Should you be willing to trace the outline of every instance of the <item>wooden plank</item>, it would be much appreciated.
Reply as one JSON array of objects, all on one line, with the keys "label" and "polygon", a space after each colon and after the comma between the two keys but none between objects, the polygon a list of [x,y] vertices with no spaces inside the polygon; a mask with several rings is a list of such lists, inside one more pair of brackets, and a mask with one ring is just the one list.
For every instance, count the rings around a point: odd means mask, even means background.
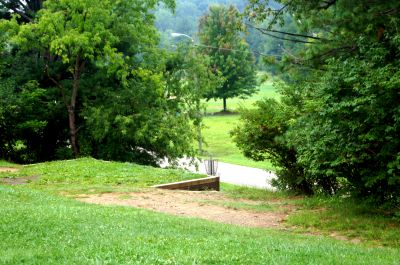
[{"label": "wooden plank", "polygon": [[219,177],[208,177],[206,178],[205,178],[190,180],[183,181],[171,183],[152,186],[156,188],[167,189],[175,190],[173,189],[186,190],[215,190],[219,191],[220,189],[220,181]]}]

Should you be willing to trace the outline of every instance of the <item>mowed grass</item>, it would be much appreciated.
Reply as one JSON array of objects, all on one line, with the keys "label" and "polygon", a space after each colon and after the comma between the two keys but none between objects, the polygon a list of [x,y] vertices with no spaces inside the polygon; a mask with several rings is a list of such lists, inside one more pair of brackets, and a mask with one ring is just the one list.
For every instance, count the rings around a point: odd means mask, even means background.
[{"label": "mowed grass", "polygon": [[[400,259],[399,238],[400,230],[398,222],[350,201],[338,198],[310,198],[294,197],[289,194],[223,184],[221,193],[233,199],[230,204],[220,204],[229,208],[250,210],[256,212],[275,211],[277,203],[294,205],[299,209],[289,214],[286,231],[250,228],[222,224],[191,218],[177,217],[129,207],[101,206],[82,203],[63,196],[76,194],[126,191],[133,192],[144,187],[173,180],[192,178],[199,176],[175,170],[159,169],[132,164],[101,161],[89,158],[61,161],[24,166],[17,172],[0,173],[0,178],[11,178],[35,176],[39,178],[24,185],[14,186],[0,185],[0,264],[397,264]],[[356,238],[362,238],[361,243],[355,244],[326,237],[333,233],[340,235],[357,234]],[[243,200],[257,200],[260,204],[250,204]],[[300,235],[305,232],[316,235]],[[387,246],[378,248],[374,245]]]},{"label": "mowed grass", "polygon": [[[223,183],[222,190],[225,195],[238,201],[231,206],[238,209],[247,209],[252,208],[257,211],[271,211],[276,210],[276,207],[287,206],[294,207],[296,210],[288,215],[285,224],[288,230],[298,233],[308,233],[328,236],[344,240],[353,240],[366,243],[370,246],[389,246],[395,248],[400,248],[400,219],[396,214],[400,209],[384,210],[370,204],[351,198],[346,198],[339,196],[322,196],[306,197],[294,196],[289,193],[243,187]],[[258,204],[247,204],[243,203],[242,199],[258,201]]]},{"label": "mowed grass", "polygon": [[274,168],[269,161],[265,161],[257,162],[245,157],[233,141],[230,135],[230,131],[234,129],[238,125],[239,119],[238,115],[217,115],[215,116],[208,116],[204,118],[204,123],[205,127],[202,132],[205,140],[204,149],[205,153],[223,162],[246,166],[264,169],[273,170]]},{"label": "mowed grass", "polygon": [[[216,112],[220,112],[222,108],[222,100],[215,101],[211,100],[206,103],[208,115],[204,117],[203,121],[205,128],[201,131],[205,141],[204,149],[205,153],[204,157],[211,156],[223,162],[246,166],[270,170],[274,170],[274,168],[270,161],[265,161],[257,162],[245,157],[233,141],[229,132],[239,125],[239,115],[235,114],[225,115],[211,114]],[[255,108],[254,103],[266,97],[279,100],[279,95],[275,90],[271,81],[267,81],[259,86],[259,92],[247,99],[234,98],[227,100],[228,110],[234,113],[238,111],[240,107],[251,108]]]},{"label": "mowed grass", "polygon": [[339,238],[344,237],[367,242],[371,245],[389,246],[393,247],[400,248],[400,218],[396,214],[396,209],[388,210],[385,211],[375,206],[367,204],[351,198],[333,197],[312,197],[294,202],[299,206],[297,213],[288,217],[286,225],[291,227],[296,231],[300,233],[316,233],[333,236]]},{"label": "mowed grass", "polygon": [[[274,98],[279,100],[280,96],[276,91],[273,85],[273,79],[264,82],[258,86],[258,92],[247,98],[243,99],[239,97],[227,99],[227,109],[233,112],[237,112],[240,107],[250,108],[254,107],[254,103],[259,100],[265,98]],[[215,100],[213,99],[206,101],[206,112],[210,114],[220,112],[223,108],[223,103],[222,99]]]},{"label": "mowed grass", "polygon": [[0,264],[7,264],[398,264],[400,257],[400,249],[365,247],[319,236],[306,236],[264,229],[255,229],[226,225],[190,218],[176,217],[128,207],[107,207],[87,204],[23,187],[0,186]]},{"label": "mowed grass", "polygon": [[191,173],[183,170],[154,168],[149,166],[143,166],[131,163],[113,162],[103,161],[90,158],[80,158],[82,159],[49,162],[24,166],[17,172],[11,173],[0,173],[0,177],[18,178],[19,177],[29,177],[29,186],[48,190],[61,191],[59,190],[75,193],[92,193],[116,191],[128,191],[150,186],[160,184],[204,177],[204,175]]}]

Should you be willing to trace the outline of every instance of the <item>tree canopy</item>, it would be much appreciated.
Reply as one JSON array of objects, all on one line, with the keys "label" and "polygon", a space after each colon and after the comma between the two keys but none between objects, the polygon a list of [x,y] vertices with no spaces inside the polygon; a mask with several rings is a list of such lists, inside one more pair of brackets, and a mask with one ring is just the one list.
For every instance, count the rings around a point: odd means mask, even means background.
[{"label": "tree canopy", "polygon": [[[155,164],[165,158],[172,160],[185,155],[194,155],[193,140],[196,136],[194,122],[200,118],[194,115],[199,93],[187,88],[187,83],[171,77],[171,73],[185,72],[190,73],[195,70],[187,64],[172,63],[178,55],[168,54],[158,48],[158,36],[154,23],[153,11],[159,1],[147,0],[139,1],[129,0],[119,1],[81,0],[65,1],[47,0],[31,21],[20,22],[21,16],[14,11],[11,18],[0,21],[0,89],[2,104],[0,108],[0,157],[25,162],[31,162],[88,155],[98,158]],[[162,1],[173,8],[173,1]],[[196,66],[201,67],[198,59]]]},{"label": "tree canopy", "polygon": [[[324,192],[328,193],[349,192],[354,195],[371,198],[379,202],[400,203],[400,171],[399,113],[400,63],[399,20],[400,4],[396,1],[362,2],[344,0],[330,1],[282,1],[282,8],[275,10],[265,5],[265,1],[251,0],[246,13],[253,19],[268,20],[267,33],[275,30],[275,25],[283,21],[283,13],[293,14],[296,21],[305,34],[288,35],[288,31],[282,35],[304,42],[304,48],[291,55],[291,64],[286,66],[286,71],[290,73],[288,81],[278,85],[282,95],[282,101],[278,105],[281,110],[267,120],[254,121],[247,115],[243,115],[244,125],[235,131],[237,142],[248,155],[254,156],[260,153],[275,157],[269,149],[277,145],[288,150],[295,150],[293,160],[303,173],[292,175],[282,172],[278,180],[281,187],[299,190],[298,184],[306,182],[303,191]],[[259,125],[263,128],[261,133],[267,135],[271,141],[261,141],[263,137],[254,138],[258,133]],[[279,156],[275,161],[284,169],[292,170],[281,162]],[[266,110],[260,106],[257,112],[260,116]],[[244,147],[251,142],[251,147]]]},{"label": "tree canopy", "polygon": [[36,14],[43,6],[43,4],[44,0],[27,0],[23,1],[19,0],[0,0],[0,18],[9,18],[14,14],[18,14],[21,22],[31,22],[34,18]]},{"label": "tree canopy", "polygon": [[238,26],[240,23],[240,19],[238,11],[235,7],[231,6],[228,7],[215,5],[209,8],[209,12],[202,17],[200,21],[199,30],[200,48],[211,58],[210,65],[216,72],[220,72],[225,80],[223,84],[207,97],[211,98],[219,98],[223,99],[223,110],[227,111],[226,99],[239,96],[245,97],[253,94],[256,90],[256,72],[254,56],[250,50],[248,45],[238,30]]}]

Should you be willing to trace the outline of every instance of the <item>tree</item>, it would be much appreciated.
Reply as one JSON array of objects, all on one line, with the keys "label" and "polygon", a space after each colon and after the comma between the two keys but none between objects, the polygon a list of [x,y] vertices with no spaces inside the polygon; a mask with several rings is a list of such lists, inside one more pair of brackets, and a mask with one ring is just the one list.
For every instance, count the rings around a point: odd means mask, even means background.
[{"label": "tree", "polygon": [[39,11],[43,6],[43,4],[44,0],[27,0],[23,1],[19,0],[0,0],[0,18],[10,18],[13,13],[18,14],[20,17],[22,22],[31,22],[34,18],[38,10]]},{"label": "tree", "polygon": [[197,126],[201,126],[200,101],[206,92],[214,86],[217,81],[213,74],[209,72],[206,57],[195,54],[193,50],[180,49],[175,52],[167,55],[163,54],[154,54],[154,64],[147,69],[136,69],[133,78],[128,79],[128,85],[115,91],[103,89],[97,94],[96,101],[93,106],[87,109],[84,114],[87,122],[87,134],[93,143],[89,144],[95,157],[125,161],[131,160],[145,164],[157,165],[162,160],[168,159],[171,164],[176,163],[177,158],[184,156],[192,157],[196,155],[192,141],[197,138]]},{"label": "tree", "polygon": [[41,59],[34,53],[29,52],[23,53],[19,53],[13,40],[13,36],[17,34],[20,27],[14,19],[13,21],[0,21],[0,96],[1,100],[0,107],[0,145],[0,157],[20,162],[33,162],[51,159],[55,159],[55,153],[67,143],[68,133],[63,129],[68,120],[64,117],[63,107],[58,99],[59,92],[52,88],[43,86],[42,80],[43,74],[43,64]]},{"label": "tree", "polygon": [[191,116],[193,119],[193,123],[197,130],[198,153],[203,154],[203,149],[202,147],[203,139],[201,132],[203,127],[202,122],[203,113],[205,112],[205,104],[201,102],[207,95],[221,85],[223,78],[219,75],[213,73],[209,67],[209,57],[206,56],[200,53],[196,47],[184,45],[179,48],[174,61],[179,66],[173,71],[169,71],[169,79],[172,84],[175,83],[180,85],[190,96],[191,112]]},{"label": "tree", "polygon": [[[78,147],[79,155],[92,156],[96,158],[136,162],[155,165],[162,159],[168,158],[172,163],[182,156],[195,156],[193,140],[197,138],[197,127],[201,125],[200,100],[213,84],[215,78],[208,68],[208,59],[191,51],[184,51],[171,54],[157,48],[157,37],[152,10],[157,1],[63,1],[47,0],[32,22],[21,25],[17,15],[13,19],[0,21],[0,157],[28,163],[47,160],[71,158]],[[70,134],[75,133],[76,146],[71,150],[73,139]]]},{"label": "tree", "polygon": [[[82,76],[88,74],[89,64],[95,65],[99,68],[107,67],[107,75],[116,77],[123,84],[125,79],[129,75],[127,62],[130,57],[124,55],[120,49],[125,37],[118,30],[125,29],[131,33],[130,39],[137,43],[139,42],[143,45],[155,43],[155,39],[147,36],[155,34],[144,23],[139,30],[134,31],[134,27],[142,23],[147,18],[140,15],[143,5],[148,9],[154,5],[153,1],[138,3],[134,1],[125,1],[113,4],[107,1],[57,1],[47,0],[45,4],[45,8],[40,11],[35,22],[21,26],[16,41],[23,52],[34,49],[41,54],[44,62],[44,71],[49,79],[59,90],[68,114],[71,147],[74,155],[79,156],[79,147],[77,137],[78,129],[76,119],[76,112],[78,96],[82,86]],[[36,41],[36,45],[32,46]]]},{"label": "tree", "polygon": [[[252,18],[270,20],[264,32],[270,34],[277,31],[273,27],[281,21],[285,12],[293,14],[300,27],[305,33],[282,32],[280,36],[304,43],[304,48],[292,55],[291,74],[283,92],[282,103],[293,108],[294,116],[287,116],[292,121],[283,136],[287,146],[292,146],[296,152],[296,163],[304,169],[304,178],[313,184],[313,190],[329,193],[335,193],[341,190],[380,202],[400,203],[399,154],[399,87],[400,82],[399,61],[400,36],[399,25],[400,2],[396,1],[385,1],[364,3],[344,0],[339,1],[282,1],[282,5],[277,11],[265,6],[265,1],[251,0],[248,11]],[[266,142],[263,150],[272,145]],[[252,126],[254,131],[258,126]]]},{"label": "tree", "polygon": [[254,57],[245,40],[238,31],[238,27],[240,20],[238,12],[236,8],[232,6],[228,7],[215,5],[209,8],[209,12],[200,19],[199,30],[199,38],[201,43],[200,47],[203,47],[203,52],[209,56],[211,60],[210,65],[216,72],[220,72],[226,81],[216,90],[208,95],[208,98],[219,98],[223,99],[223,111],[227,111],[226,99],[239,96],[244,97],[248,96],[256,92],[256,73]]}]

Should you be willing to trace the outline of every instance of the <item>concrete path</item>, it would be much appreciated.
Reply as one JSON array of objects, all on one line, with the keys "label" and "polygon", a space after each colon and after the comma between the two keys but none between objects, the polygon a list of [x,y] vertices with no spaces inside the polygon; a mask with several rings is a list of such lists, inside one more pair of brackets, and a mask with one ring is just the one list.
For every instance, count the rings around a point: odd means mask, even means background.
[{"label": "concrete path", "polygon": [[[247,186],[266,189],[274,190],[270,183],[271,179],[276,178],[275,172],[267,171],[261,169],[231,164],[222,162],[218,162],[217,175],[220,176],[220,181],[237,185]],[[198,170],[193,166],[187,166],[188,160],[183,158],[180,163],[181,167],[186,169],[192,172],[206,174],[205,166],[203,162],[198,161]]]}]

